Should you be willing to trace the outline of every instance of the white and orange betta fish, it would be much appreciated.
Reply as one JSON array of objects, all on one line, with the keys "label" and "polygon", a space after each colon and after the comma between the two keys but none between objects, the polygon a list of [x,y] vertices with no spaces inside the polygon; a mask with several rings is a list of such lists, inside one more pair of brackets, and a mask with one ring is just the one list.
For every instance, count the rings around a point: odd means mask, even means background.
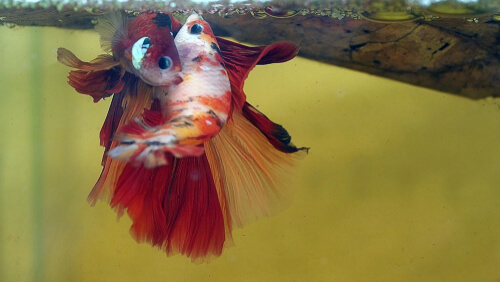
[{"label": "white and orange betta fish", "polygon": [[221,129],[228,117],[231,107],[231,87],[217,41],[208,23],[195,13],[188,17],[186,22],[175,38],[175,44],[179,53],[182,66],[182,74],[184,81],[177,85],[157,89],[157,96],[161,104],[164,120],[162,124],[149,125],[143,122],[132,124],[121,130],[128,135],[122,137],[121,146],[116,147],[108,154],[113,158],[137,164],[143,164],[149,168],[166,164],[165,152],[171,152],[175,157],[196,156],[203,154],[203,148],[202,144],[214,137]]},{"label": "white and orange betta fish", "polygon": [[[273,122],[248,103],[243,88],[245,80],[254,66],[288,61],[297,55],[298,49],[294,43],[277,43],[267,46],[250,47],[214,36],[208,23],[196,14],[192,14],[183,27],[170,16],[175,47],[179,55],[182,71],[170,77],[180,77],[165,85],[153,83],[131,68],[138,69],[126,54],[114,52],[113,60],[121,62],[118,67],[105,71],[85,71],[80,63],[81,70],[70,73],[70,84],[78,91],[83,89],[96,100],[114,94],[107,117],[101,130],[101,145],[105,147],[102,173],[89,196],[89,201],[93,204],[99,199],[107,200],[120,216],[126,211],[132,221],[131,234],[139,242],[147,242],[164,250],[168,255],[183,254],[197,262],[206,261],[221,254],[224,247],[232,244],[232,230],[260,217],[269,215],[276,211],[288,187],[287,180],[298,156],[308,148],[295,148],[288,133],[282,126]],[[112,45],[114,38],[123,38],[122,30],[127,24],[110,26],[105,33],[101,33],[102,45]],[[146,42],[137,43],[145,37],[150,38],[151,45],[147,49],[161,47],[153,45],[157,26],[131,40],[141,50]],[[142,24],[154,27],[156,16],[149,16]],[[91,80],[102,81],[96,89],[89,86]],[[143,58],[135,61],[148,60],[147,50]],[[122,68],[126,68],[127,72],[118,76]]]}]

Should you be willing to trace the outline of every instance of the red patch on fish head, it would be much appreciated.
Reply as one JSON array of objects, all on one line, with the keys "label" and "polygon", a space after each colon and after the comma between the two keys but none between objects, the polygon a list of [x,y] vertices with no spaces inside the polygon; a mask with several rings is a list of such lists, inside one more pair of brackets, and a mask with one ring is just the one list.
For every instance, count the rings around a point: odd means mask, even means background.
[{"label": "red patch on fish head", "polygon": [[143,63],[143,67],[149,69],[159,68],[163,70],[167,70],[171,69],[178,72],[181,71],[181,64],[177,49],[175,45],[173,36],[169,32],[167,36],[165,33],[155,33],[150,36],[151,45],[145,55]]},{"label": "red patch on fish head", "polygon": [[148,69],[159,69],[164,70],[169,69],[181,71],[181,64],[177,49],[174,43],[173,28],[177,32],[180,27],[180,23],[168,14],[159,12],[144,12],[129,22],[126,28],[126,35],[121,42],[117,42],[113,47],[113,50],[118,57],[123,57],[130,53],[133,46],[138,40],[144,37],[148,37],[150,43],[145,54],[142,63],[142,67]]}]

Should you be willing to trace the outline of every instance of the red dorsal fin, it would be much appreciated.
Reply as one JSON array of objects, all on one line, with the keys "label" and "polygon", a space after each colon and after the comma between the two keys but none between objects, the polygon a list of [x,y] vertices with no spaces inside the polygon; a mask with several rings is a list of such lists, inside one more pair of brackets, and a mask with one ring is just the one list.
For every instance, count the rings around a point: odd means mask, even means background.
[{"label": "red dorsal fin", "polygon": [[263,133],[272,145],[277,149],[283,152],[288,153],[292,153],[296,152],[300,150],[308,150],[308,148],[298,148],[294,146],[291,142],[291,137],[285,128],[280,125],[273,122],[266,116],[251,105],[247,102],[245,102],[242,111],[244,117],[248,120]]},{"label": "red dorsal fin", "polygon": [[237,109],[241,109],[247,97],[243,91],[244,83],[250,72],[257,64],[265,64],[285,62],[295,57],[298,52],[298,48],[295,44],[287,42],[281,42],[272,44],[268,46],[263,46],[253,47],[247,46],[218,37],[217,39],[231,84],[233,95],[233,106]]}]

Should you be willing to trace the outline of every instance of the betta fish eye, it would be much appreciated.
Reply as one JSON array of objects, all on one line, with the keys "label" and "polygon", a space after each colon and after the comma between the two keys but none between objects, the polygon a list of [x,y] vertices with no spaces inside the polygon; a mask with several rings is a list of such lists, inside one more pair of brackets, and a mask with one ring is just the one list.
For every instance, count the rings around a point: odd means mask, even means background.
[{"label": "betta fish eye", "polygon": [[148,37],[143,37],[134,43],[131,53],[132,55],[132,61],[133,65],[136,69],[140,69],[140,64],[143,58],[151,44],[150,38]]},{"label": "betta fish eye", "polygon": [[203,32],[203,27],[199,24],[194,24],[191,28],[190,33],[193,34],[201,34],[202,30]]},{"label": "betta fish eye", "polygon": [[158,64],[160,69],[165,70],[169,70],[172,65],[173,62],[172,62],[171,58],[167,56],[164,56],[160,58]]},{"label": "betta fish eye", "polygon": [[142,44],[142,48],[144,52],[145,53],[150,46],[151,42],[150,43],[150,39],[149,37],[145,37]]}]

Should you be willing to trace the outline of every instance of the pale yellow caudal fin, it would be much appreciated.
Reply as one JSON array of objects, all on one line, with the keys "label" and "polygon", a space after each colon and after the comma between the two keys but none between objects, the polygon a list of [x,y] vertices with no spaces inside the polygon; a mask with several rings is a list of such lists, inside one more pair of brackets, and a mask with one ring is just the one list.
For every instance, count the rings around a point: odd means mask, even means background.
[{"label": "pale yellow caudal fin", "polygon": [[218,191],[222,209],[226,217],[226,226],[230,229],[231,225],[240,227],[262,216],[268,216],[283,208],[290,188],[291,179],[293,179],[292,170],[296,160],[306,152],[284,153],[274,148],[260,131],[239,113],[235,111],[232,117],[218,134],[205,144],[206,153]]}]

